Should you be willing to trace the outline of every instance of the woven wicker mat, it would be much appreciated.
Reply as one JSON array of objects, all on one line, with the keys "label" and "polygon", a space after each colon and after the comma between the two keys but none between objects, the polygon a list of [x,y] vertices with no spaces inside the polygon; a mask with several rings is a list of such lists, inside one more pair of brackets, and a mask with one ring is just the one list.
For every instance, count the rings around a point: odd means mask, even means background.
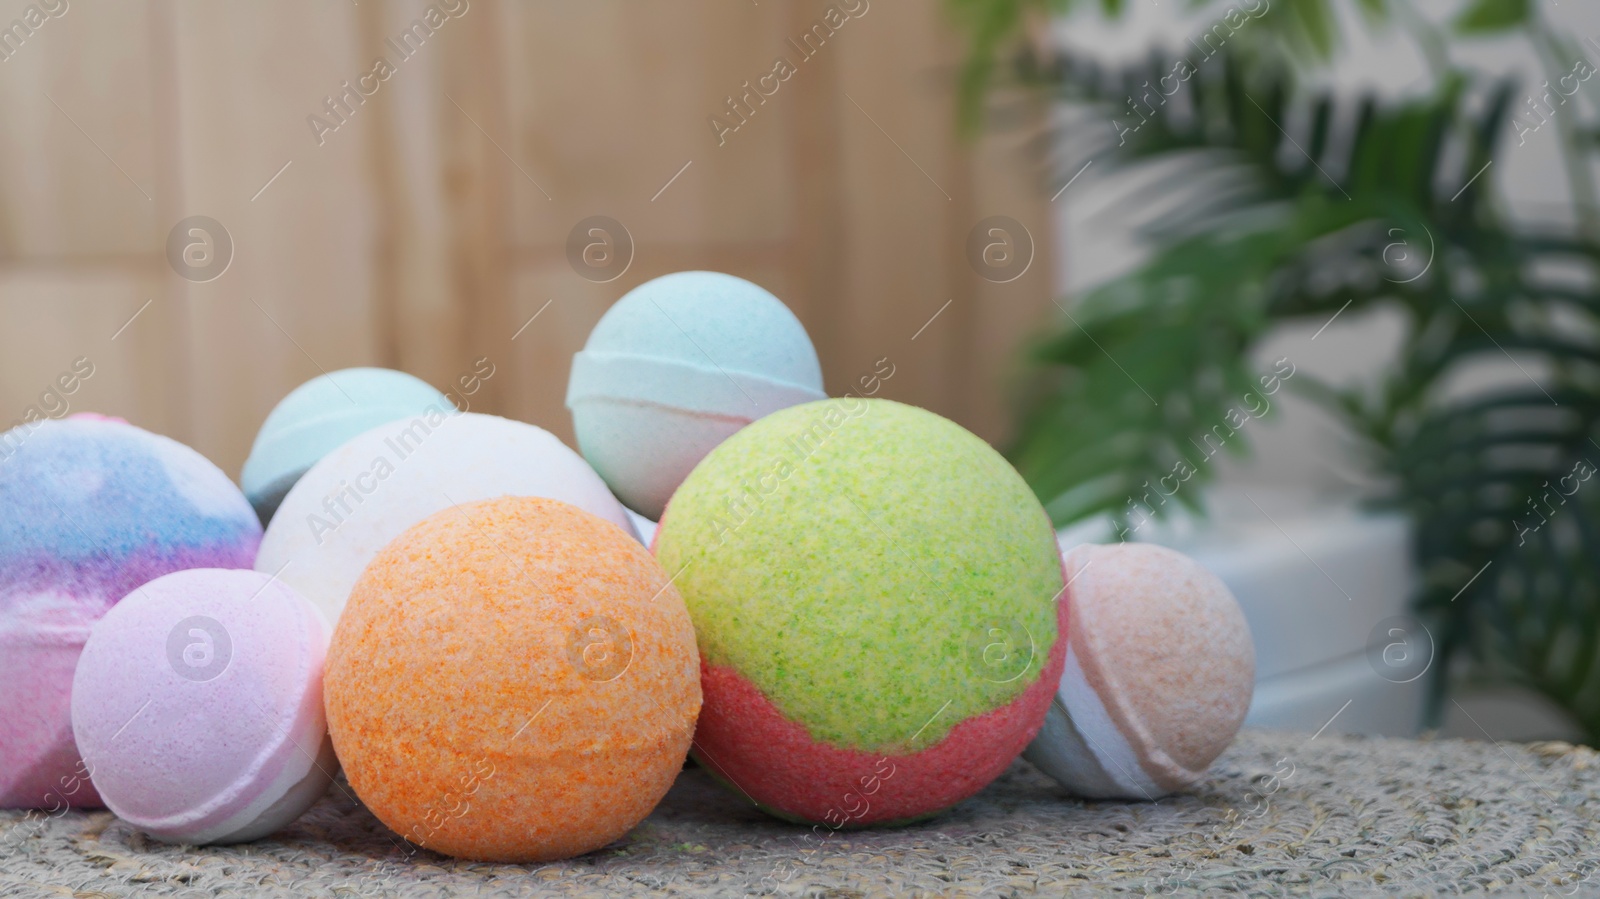
[{"label": "woven wicker mat", "polygon": [[1460,741],[1411,741],[1246,731],[1195,790],[1154,803],[1088,803],[1070,799],[1052,782],[1021,761],[980,795],[925,823],[902,828],[836,832],[824,838],[774,820],[716,786],[699,769],[686,770],[656,812],[622,841],[578,859],[536,867],[457,862],[401,843],[340,786],[276,838],[240,846],[197,848],[156,844],[105,812],[70,812],[51,818],[6,811],[0,819],[0,895],[39,896],[309,897],[591,895],[1009,896],[1121,892],[1206,893],[1227,889],[1262,895],[1384,893],[1427,895],[1500,888],[1521,895],[1600,895],[1600,754],[1564,744],[1521,745]]}]

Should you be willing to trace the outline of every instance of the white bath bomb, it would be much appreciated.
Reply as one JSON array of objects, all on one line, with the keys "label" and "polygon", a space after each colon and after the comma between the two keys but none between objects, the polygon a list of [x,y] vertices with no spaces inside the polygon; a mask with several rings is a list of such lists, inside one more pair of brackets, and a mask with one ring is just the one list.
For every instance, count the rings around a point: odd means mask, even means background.
[{"label": "white bath bomb", "polygon": [[255,567],[301,591],[334,625],[364,568],[385,545],[418,522],[452,506],[505,496],[531,496],[557,500],[579,507],[613,524],[635,539],[639,536],[623,507],[584,460],[553,435],[533,425],[484,414],[466,413],[430,416],[380,425],[345,443],[318,461],[287,494],[264,534]]}]

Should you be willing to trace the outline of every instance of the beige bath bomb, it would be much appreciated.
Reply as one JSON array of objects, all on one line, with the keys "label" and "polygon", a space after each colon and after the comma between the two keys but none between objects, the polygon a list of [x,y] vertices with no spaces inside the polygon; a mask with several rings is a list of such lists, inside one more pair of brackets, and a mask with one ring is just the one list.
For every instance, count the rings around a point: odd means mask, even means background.
[{"label": "beige bath bomb", "polygon": [[1070,626],[1065,672],[1044,726],[1024,757],[1078,795],[1090,798],[1154,799],[1193,784],[1233,740],[1249,708],[1254,684],[1254,653],[1250,631],[1239,605],[1224,583],[1196,561],[1174,550],[1150,544],[1130,543],[1103,546],[1083,545],[1065,553]]}]

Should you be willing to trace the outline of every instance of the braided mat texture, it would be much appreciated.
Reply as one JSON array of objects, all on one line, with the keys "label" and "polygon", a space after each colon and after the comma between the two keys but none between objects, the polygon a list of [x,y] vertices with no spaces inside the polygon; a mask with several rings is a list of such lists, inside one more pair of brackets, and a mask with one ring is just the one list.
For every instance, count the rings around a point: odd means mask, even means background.
[{"label": "braided mat texture", "polygon": [[151,842],[107,812],[0,813],[0,896],[171,897],[590,896],[643,895],[936,896],[1089,895],[1109,892],[1212,894],[1224,889],[1255,895],[1437,894],[1495,890],[1517,895],[1600,895],[1600,754],[1569,745],[1377,739],[1247,731],[1192,792],[1153,803],[1080,802],[1021,760],[982,794],[931,820],[905,828],[838,832],[822,836],[776,821],[713,784],[702,770],[686,770],[656,812],[620,842],[581,858],[537,867],[458,862],[409,846],[387,831],[340,783],[307,815],[271,839],[240,846],[193,848]]}]

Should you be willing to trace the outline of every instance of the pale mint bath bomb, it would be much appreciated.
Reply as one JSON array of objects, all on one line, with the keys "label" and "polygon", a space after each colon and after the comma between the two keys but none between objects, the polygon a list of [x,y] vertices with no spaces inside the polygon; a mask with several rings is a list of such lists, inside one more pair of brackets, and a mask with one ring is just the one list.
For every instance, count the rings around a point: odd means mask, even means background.
[{"label": "pale mint bath bomb", "polygon": [[639,285],[610,308],[593,330],[584,349],[575,356],[566,401],[572,413],[579,450],[627,507],[657,520],[673,492],[705,454],[747,424],[780,409],[825,398],[819,361],[802,324],[782,302],[757,284],[729,275],[704,270],[670,274]]},{"label": "pale mint bath bomb", "polygon": [[379,425],[436,412],[455,412],[452,401],[422,380],[402,372],[378,368],[351,368],[322,375],[301,385],[281,400],[264,421],[241,473],[241,487],[264,526],[268,523],[286,494],[313,464],[344,442]]}]

